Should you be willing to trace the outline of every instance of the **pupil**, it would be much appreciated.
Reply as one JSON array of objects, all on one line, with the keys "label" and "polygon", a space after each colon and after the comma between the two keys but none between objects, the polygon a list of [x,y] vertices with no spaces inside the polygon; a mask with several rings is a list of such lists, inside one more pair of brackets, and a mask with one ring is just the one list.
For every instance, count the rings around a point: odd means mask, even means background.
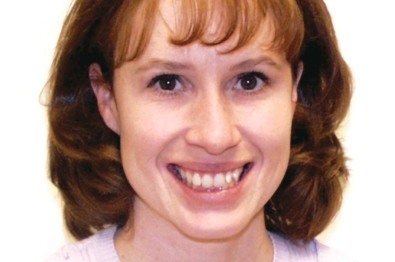
[{"label": "pupil", "polygon": [[174,77],[172,76],[164,76],[159,82],[160,85],[163,90],[172,90],[174,89],[176,85],[176,81]]},{"label": "pupil", "polygon": [[243,88],[247,90],[251,90],[255,88],[257,84],[257,80],[255,76],[251,75],[246,75],[248,76],[244,76],[241,80],[241,85]]}]

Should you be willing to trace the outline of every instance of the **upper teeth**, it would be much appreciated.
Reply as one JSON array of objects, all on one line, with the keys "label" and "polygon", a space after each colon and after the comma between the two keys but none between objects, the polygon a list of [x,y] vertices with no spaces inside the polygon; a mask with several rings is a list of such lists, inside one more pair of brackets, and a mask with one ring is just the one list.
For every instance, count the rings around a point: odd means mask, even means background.
[{"label": "upper teeth", "polygon": [[194,188],[201,187],[205,189],[214,189],[212,188],[224,189],[234,185],[239,181],[241,174],[243,170],[243,167],[238,168],[230,171],[217,173],[213,174],[214,173],[202,173],[191,171],[185,170],[178,167],[179,174],[180,174],[184,182],[189,186]]}]

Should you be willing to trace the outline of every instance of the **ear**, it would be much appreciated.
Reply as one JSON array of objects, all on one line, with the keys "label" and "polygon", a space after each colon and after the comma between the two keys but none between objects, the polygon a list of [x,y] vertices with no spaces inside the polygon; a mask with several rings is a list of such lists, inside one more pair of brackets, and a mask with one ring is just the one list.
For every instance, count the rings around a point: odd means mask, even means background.
[{"label": "ear", "polygon": [[292,101],[296,103],[298,99],[298,88],[301,77],[303,72],[304,66],[302,62],[299,62],[298,65],[297,69],[296,76],[293,86],[292,91]]},{"label": "ear", "polygon": [[99,64],[95,63],[90,65],[89,70],[89,77],[91,86],[96,97],[99,111],[106,125],[112,130],[119,135],[119,122],[118,113],[113,92],[110,85],[106,81],[104,78]]}]

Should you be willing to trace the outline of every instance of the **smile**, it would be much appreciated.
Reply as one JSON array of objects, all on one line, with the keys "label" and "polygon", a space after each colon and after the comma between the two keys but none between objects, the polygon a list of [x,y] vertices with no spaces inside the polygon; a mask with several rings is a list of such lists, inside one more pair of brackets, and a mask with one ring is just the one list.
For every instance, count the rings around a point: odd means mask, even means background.
[{"label": "smile", "polygon": [[209,192],[215,192],[224,190],[232,188],[236,186],[245,176],[252,167],[252,162],[231,170],[226,170],[217,172],[194,171],[174,164],[170,164],[167,169],[181,182],[188,187],[196,191]]}]

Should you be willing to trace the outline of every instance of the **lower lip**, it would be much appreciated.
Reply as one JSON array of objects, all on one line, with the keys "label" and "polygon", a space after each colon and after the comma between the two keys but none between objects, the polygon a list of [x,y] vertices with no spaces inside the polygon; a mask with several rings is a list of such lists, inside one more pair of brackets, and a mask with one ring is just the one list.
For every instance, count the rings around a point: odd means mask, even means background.
[{"label": "lower lip", "polygon": [[217,191],[198,191],[191,188],[186,185],[181,181],[175,177],[172,173],[169,173],[173,179],[172,180],[177,184],[175,188],[179,191],[183,198],[188,203],[193,207],[198,209],[210,207],[221,208],[225,208],[237,205],[241,198],[250,176],[250,174],[253,168],[250,168],[244,176],[236,185],[231,188]]}]

